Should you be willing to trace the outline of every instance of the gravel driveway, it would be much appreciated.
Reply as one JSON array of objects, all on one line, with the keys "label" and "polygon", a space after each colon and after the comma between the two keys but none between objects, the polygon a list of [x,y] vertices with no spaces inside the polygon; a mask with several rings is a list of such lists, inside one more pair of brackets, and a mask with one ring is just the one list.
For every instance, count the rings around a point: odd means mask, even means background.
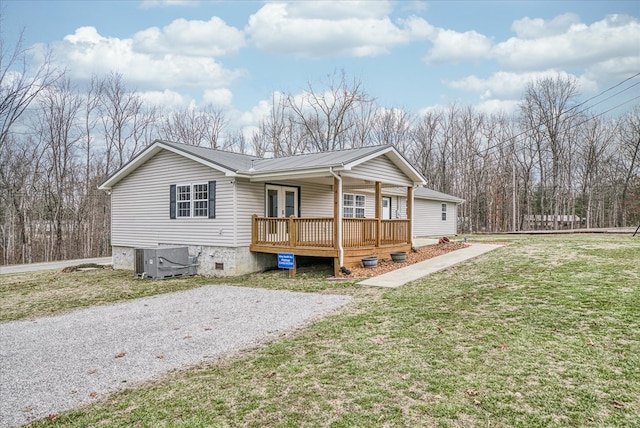
[{"label": "gravel driveway", "polygon": [[301,326],[348,303],[351,298],[346,296],[291,292],[226,286],[206,286],[197,289],[161,295],[105,306],[97,306],[56,316],[0,323],[0,426],[4,427],[25,424],[31,420],[69,409],[130,385],[162,375],[173,369],[182,368],[263,343],[290,329]]}]

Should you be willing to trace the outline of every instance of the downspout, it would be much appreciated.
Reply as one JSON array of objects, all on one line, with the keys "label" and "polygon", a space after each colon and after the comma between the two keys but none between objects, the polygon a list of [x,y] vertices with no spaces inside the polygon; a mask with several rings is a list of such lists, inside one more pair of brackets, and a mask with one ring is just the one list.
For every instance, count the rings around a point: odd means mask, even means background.
[{"label": "downspout", "polygon": [[342,181],[341,177],[333,171],[333,167],[329,167],[329,171],[338,182],[338,191],[339,195],[338,202],[339,206],[338,207],[337,232],[338,247],[339,253],[339,261],[341,269],[344,267],[344,251],[342,241],[342,231],[343,233],[342,224],[342,220],[343,210],[342,203],[343,205],[342,196]]}]

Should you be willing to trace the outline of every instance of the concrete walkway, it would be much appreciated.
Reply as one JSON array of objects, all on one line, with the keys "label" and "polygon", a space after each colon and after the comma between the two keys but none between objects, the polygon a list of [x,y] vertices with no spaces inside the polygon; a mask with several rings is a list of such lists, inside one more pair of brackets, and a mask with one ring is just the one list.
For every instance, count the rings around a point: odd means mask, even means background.
[{"label": "concrete walkway", "polygon": [[91,263],[105,265],[112,263],[112,257],[102,257],[100,258],[78,259],[72,260],[49,262],[14,265],[0,266],[0,274],[9,274],[29,272],[45,270],[62,269],[66,267],[75,266],[82,264],[87,264]]},{"label": "concrete walkway", "polygon": [[402,268],[374,277],[369,278],[358,283],[359,285],[376,286],[382,287],[395,288],[428,275],[477,257],[488,252],[502,247],[502,245],[482,244],[472,244],[467,247],[417,263]]}]

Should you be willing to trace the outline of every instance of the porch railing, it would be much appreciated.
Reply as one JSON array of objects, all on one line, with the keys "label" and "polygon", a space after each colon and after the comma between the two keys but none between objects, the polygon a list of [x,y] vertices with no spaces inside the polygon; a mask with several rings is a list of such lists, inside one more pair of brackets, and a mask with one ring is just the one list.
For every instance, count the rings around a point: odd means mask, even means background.
[{"label": "porch railing", "polygon": [[[293,216],[289,218],[267,218],[254,215],[252,219],[252,244],[293,247],[311,247],[334,248],[334,218],[297,218]],[[383,245],[410,243],[409,220],[403,219],[388,220],[371,218],[344,218],[343,223],[343,248],[379,247]]]}]

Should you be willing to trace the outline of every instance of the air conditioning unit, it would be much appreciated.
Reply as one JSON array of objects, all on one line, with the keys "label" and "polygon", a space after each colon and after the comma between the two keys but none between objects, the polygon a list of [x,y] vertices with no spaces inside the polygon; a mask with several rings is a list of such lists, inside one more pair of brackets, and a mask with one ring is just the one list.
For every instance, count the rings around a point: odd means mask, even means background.
[{"label": "air conditioning unit", "polygon": [[192,275],[195,271],[189,257],[188,251],[188,247],[154,247],[150,248],[135,248],[135,274],[140,277],[161,278]]}]

